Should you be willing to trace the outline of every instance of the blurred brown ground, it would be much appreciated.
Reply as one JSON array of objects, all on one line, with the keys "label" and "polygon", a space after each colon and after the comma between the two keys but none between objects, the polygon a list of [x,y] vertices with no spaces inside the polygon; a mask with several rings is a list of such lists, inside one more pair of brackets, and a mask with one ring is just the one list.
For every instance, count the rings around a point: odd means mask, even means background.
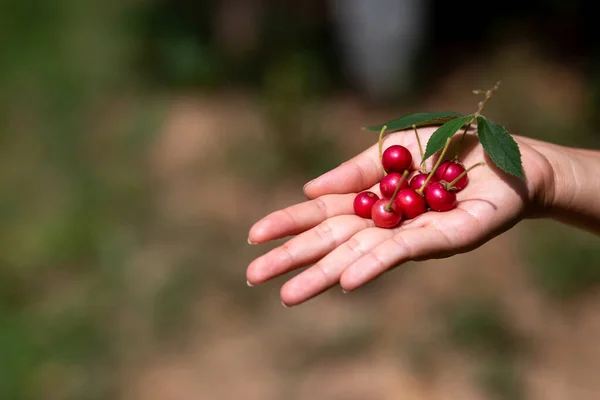
[{"label": "blurred brown ground", "polygon": [[[301,189],[305,177],[296,175],[278,176],[269,184],[258,183],[261,172],[272,169],[268,153],[276,150],[261,103],[249,93],[223,92],[216,95],[183,94],[173,97],[161,135],[154,141],[148,160],[155,182],[153,201],[162,225],[176,231],[208,223],[219,226],[218,233],[205,232],[205,242],[150,243],[139,257],[144,267],[135,278],[138,286],[154,285],[170,273],[161,269],[188,252],[203,253],[201,289],[194,291],[191,317],[182,336],[166,343],[141,335],[124,363],[124,398],[149,400],[228,399],[266,400],[293,399],[353,400],[416,399],[489,399],[495,397],[481,389],[480,372],[487,359],[486,352],[470,354],[449,343],[444,320],[448,305],[471,299],[496,299],[516,336],[526,338],[524,346],[507,356],[520,377],[521,393],[511,398],[555,400],[600,398],[600,341],[599,293],[584,294],[564,303],[542,293],[531,282],[521,248],[544,225],[529,220],[475,251],[448,259],[407,264],[355,293],[344,295],[338,287],[298,307],[284,309],[277,295],[285,277],[250,289],[245,285],[245,268],[251,260],[273,246],[247,246],[246,233],[253,222],[272,211],[303,200]],[[515,101],[527,104],[530,111],[557,116],[562,124],[576,126],[587,98],[583,80],[577,73],[541,59],[528,46],[507,46],[499,50],[494,60],[478,60],[463,66],[413,109],[452,109],[468,113],[477,103],[470,91],[499,75],[507,76],[487,114],[504,122],[519,134],[527,135],[527,122],[510,112]],[[321,132],[340,147],[333,166],[372,144],[375,138],[360,131],[360,126],[402,114],[405,110],[372,108],[351,96],[341,94],[328,99],[317,112]],[[242,169],[236,162],[237,157],[256,157]],[[227,244],[219,245],[219,238],[228,238]],[[502,360],[501,353],[492,360]]]},{"label": "blurred brown ground", "polygon": [[[281,242],[251,247],[246,242],[249,226],[269,212],[303,200],[302,184],[377,141],[360,127],[416,111],[473,111],[478,99],[470,90],[488,88],[501,79],[501,88],[485,110],[486,116],[507,126],[512,132],[562,144],[600,148],[597,109],[600,105],[600,48],[593,39],[598,25],[589,2],[495,2],[489,10],[467,2],[431,1],[424,27],[394,0],[337,3],[350,16],[343,34],[331,2],[242,0],[71,1],[0,0],[0,303],[0,400],[197,400],[396,399],[585,400],[600,399],[600,316],[600,248],[597,237],[550,221],[526,221],[474,252],[442,260],[408,263],[355,292],[344,295],[338,287],[298,307],[284,309],[278,293],[287,276],[256,287],[246,287],[245,269],[253,259]],[[421,33],[420,55],[406,71],[415,76],[409,85],[386,86],[399,72],[386,75],[389,60],[404,59]],[[358,64],[370,72],[349,73]]]}]

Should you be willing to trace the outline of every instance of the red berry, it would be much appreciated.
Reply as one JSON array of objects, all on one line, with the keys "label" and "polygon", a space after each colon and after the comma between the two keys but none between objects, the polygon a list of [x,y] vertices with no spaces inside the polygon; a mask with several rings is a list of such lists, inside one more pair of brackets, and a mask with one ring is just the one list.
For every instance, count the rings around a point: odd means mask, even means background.
[{"label": "red berry", "polygon": [[[429,175],[428,173],[420,172],[418,173],[412,177],[409,184],[411,188],[415,190],[419,190],[422,187],[426,180]],[[427,184],[426,188],[432,183],[438,181],[438,179],[434,176],[432,176],[432,177]]]},{"label": "red berry", "polygon": [[405,170],[410,170],[412,163],[412,155],[408,149],[403,146],[399,145],[393,145],[388,148],[383,152],[381,161],[383,167],[385,171],[389,173],[394,172],[399,172],[401,173]]},{"label": "red berry", "polygon": [[447,190],[445,186],[440,182],[435,182],[429,185],[425,191],[425,199],[430,208],[435,211],[441,212],[448,211],[452,209],[456,206],[456,193],[452,191]]},{"label": "red berry", "polygon": [[379,200],[379,196],[374,193],[370,191],[360,192],[355,198],[353,203],[355,214],[363,218],[371,218],[371,211],[375,203]]},{"label": "red berry", "polygon": [[[443,180],[448,183],[452,182],[460,175],[465,171],[465,167],[461,164],[457,162],[448,160],[442,163],[438,168],[436,172],[436,177],[439,181]],[[468,182],[468,176],[466,173],[460,180],[453,185],[452,190],[455,192],[459,192],[467,186]]]},{"label": "red berry", "polygon": [[393,196],[395,190],[399,182],[402,181],[400,188],[400,190],[409,187],[408,181],[406,179],[402,180],[402,178],[402,174],[396,172],[392,172],[394,173],[390,173],[381,179],[380,184],[380,190],[382,197],[389,199]]},{"label": "red berry", "polygon": [[424,197],[411,188],[399,190],[393,204],[393,208],[397,213],[401,213],[405,218],[410,219],[414,218],[422,214],[426,211],[426,203]]},{"label": "red berry", "polygon": [[380,199],[373,205],[371,217],[374,222],[376,226],[383,228],[392,228],[399,224],[402,218],[402,214],[397,212],[392,209],[388,211],[387,208],[391,200],[385,199]]}]

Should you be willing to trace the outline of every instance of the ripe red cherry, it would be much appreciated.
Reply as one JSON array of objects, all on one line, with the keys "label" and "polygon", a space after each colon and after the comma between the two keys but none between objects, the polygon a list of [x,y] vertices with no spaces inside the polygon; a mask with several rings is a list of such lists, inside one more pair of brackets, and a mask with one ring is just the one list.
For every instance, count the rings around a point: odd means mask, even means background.
[{"label": "ripe red cherry", "polygon": [[425,191],[425,199],[430,208],[435,211],[441,212],[448,211],[452,209],[456,206],[456,193],[452,191],[447,190],[445,186],[440,182],[435,182],[429,185]]},{"label": "ripe red cherry", "polygon": [[379,200],[379,196],[374,193],[370,191],[366,191],[358,194],[356,196],[353,203],[355,214],[363,218],[371,218],[371,211],[375,203]]},{"label": "ripe red cherry", "polygon": [[[465,171],[465,167],[461,164],[457,162],[448,160],[442,163],[438,168],[435,174],[438,181],[442,180],[448,183],[452,182],[460,175]],[[457,181],[453,186],[453,191],[458,192],[465,188],[468,183],[468,176],[466,173],[462,178]]]},{"label": "ripe red cherry", "polygon": [[[411,178],[409,185],[411,188],[415,190],[415,191],[420,189],[423,185],[427,179],[429,175],[428,173],[420,172],[419,172]],[[427,187],[432,183],[438,181],[434,174],[431,178],[427,184],[426,188]]]},{"label": "ripe red cherry", "polygon": [[396,172],[392,172],[394,173],[390,173],[381,179],[380,184],[380,190],[382,197],[389,199],[393,196],[395,190],[399,183],[402,179],[402,182],[400,185],[400,190],[404,189],[409,187],[408,181],[402,178],[402,174]]},{"label": "ripe red cherry", "polygon": [[388,206],[392,200],[386,199],[380,199],[373,205],[371,217],[374,222],[376,226],[383,228],[392,228],[399,224],[402,218],[402,214],[393,210],[393,209],[388,210]]},{"label": "ripe red cherry", "polygon": [[392,207],[397,213],[401,213],[405,218],[410,219],[414,218],[422,214],[426,211],[426,203],[424,197],[411,188],[407,188],[399,191],[395,199]]},{"label": "ripe red cherry", "polygon": [[383,167],[385,171],[389,173],[394,172],[399,172],[401,173],[405,170],[410,170],[412,163],[412,156],[409,150],[403,146],[399,145],[393,145],[388,148],[383,152],[381,161]]}]

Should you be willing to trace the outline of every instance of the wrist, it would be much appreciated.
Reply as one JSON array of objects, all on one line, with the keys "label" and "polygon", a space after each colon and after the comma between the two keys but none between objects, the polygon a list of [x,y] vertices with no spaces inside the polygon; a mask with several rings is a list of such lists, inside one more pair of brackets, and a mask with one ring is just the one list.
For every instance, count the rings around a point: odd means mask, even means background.
[{"label": "wrist", "polygon": [[574,195],[575,186],[573,183],[576,179],[573,165],[573,161],[570,149],[554,145],[552,149],[547,149],[544,153],[551,166],[552,172],[552,180],[547,191],[548,197],[545,209],[547,217],[553,218],[561,214],[565,210],[569,209],[569,204]]},{"label": "wrist", "polygon": [[569,181],[566,175],[562,153],[563,149],[560,146],[527,138],[520,138],[521,145],[525,148],[528,154],[524,167],[526,171],[528,182],[529,203],[525,213],[525,218],[551,218],[552,216],[560,206],[564,198],[564,194],[568,192],[567,186]]},{"label": "wrist", "polygon": [[535,186],[533,203],[536,211],[531,218],[542,217],[549,218],[580,227],[598,231],[600,223],[600,208],[596,207],[595,197],[600,190],[600,180],[590,175],[598,168],[599,152],[583,150],[563,146],[539,142],[531,146],[542,155],[547,162],[549,171],[543,174],[544,178]]}]

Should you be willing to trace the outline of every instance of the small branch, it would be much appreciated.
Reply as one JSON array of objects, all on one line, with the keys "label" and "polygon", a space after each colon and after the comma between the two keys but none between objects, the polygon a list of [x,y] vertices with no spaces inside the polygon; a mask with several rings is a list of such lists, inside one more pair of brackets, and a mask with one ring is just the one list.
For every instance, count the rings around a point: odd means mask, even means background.
[{"label": "small branch", "polygon": [[[498,81],[493,88],[489,89],[485,92],[485,99],[478,103],[479,108],[472,119],[473,120],[480,116],[481,113],[485,107],[486,103],[493,97],[495,93],[498,89],[501,82],[499,81]],[[480,92],[482,91],[478,91],[476,92]]]},{"label": "small branch", "polygon": [[467,125],[462,134],[454,157],[455,161],[458,161],[460,152],[464,138],[467,132],[470,128],[473,122],[480,116],[484,109],[487,102],[492,98],[499,87],[501,82],[497,81],[494,87],[485,91],[481,90],[474,90],[473,93],[476,94],[485,94],[485,98],[478,103],[478,109],[475,114],[471,117],[467,123]]}]

